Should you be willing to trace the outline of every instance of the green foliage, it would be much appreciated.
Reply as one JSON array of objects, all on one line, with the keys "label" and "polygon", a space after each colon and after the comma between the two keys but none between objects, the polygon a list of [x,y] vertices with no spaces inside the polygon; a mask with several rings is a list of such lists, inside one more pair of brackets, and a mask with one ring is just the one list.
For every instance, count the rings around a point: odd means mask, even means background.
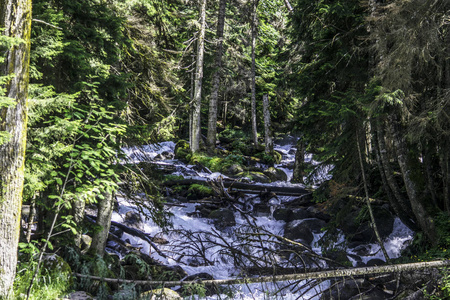
[{"label": "green foliage", "polygon": [[445,299],[449,299],[450,297],[450,274],[449,270],[445,268],[445,269],[441,270],[441,277],[440,282],[438,287],[439,291],[437,292],[435,291],[431,294],[430,295],[426,289],[424,291],[425,299],[436,300]]},{"label": "green foliage", "polygon": [[211,188],[203,185],[197,184],[193,184],[189,187],[188,192],[188,197],[193,198],[200,199],[213,195],[213,192]]},{"label": "green foliage", "polygon": [[[35,280],[28,299],[57,299],[68,293],[73,288],[72,271],[66,262],[56,255],[55,258],[51,258],[44,260],[43,265],[40,269]],[[17,273],[14,285],[14,294],[16,295],[16,299],[27,299],[27,293],[31,279],[34,275],[37,267],[36,255],[38,252],[37,248],[32,244],[21,243],[19,247],[22,253],[19,257],[19,262],[17,268]]]}]

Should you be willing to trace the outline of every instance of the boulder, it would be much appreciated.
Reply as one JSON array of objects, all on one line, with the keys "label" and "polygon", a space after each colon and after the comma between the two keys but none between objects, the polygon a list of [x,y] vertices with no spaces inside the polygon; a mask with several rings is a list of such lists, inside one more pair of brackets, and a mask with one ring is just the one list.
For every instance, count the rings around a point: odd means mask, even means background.
[{"label": "boulder", "polygon": [[159,288],[161,289],[156,289],[148,291],[145,292],[140,295],[139,299],[158,300],[162,299],[167,300],[182,300],[183,298],[176,292],[168,288]]},{"label": "boulder", "polygon": [[279,181],[287,181],[288,178],[287,177],[286,173],[282,170],[277,168],[271,167],[263,171],[263,174],[270,178],[270,179],[272,182]]},{"label": "boulder", "polygon": [[293,212],[291,209],[283,208],[278,208],[274,210],[273,215],[273,216],[275,220],[289,222],[293,220]]},{"label": "boulder", "polygon": [[284,232],[284,237],[288,239],[300,242],[308,246],[311,245],[312,241],[313,241],[314,237],[311,230],[306,224],[302,224],[302,220],[295,220],[286,224]]},{"label": "boulder", "polygon": [[61,299],[63,300],[94,300],[95,298],[91,295],[88,293],[84,291],[75,291],[77,292],[73,292],[66,296]]},{"label": "boulder", "polygon": [[236,222],[234,214],[232,210],[226,208],[222,208],[220,209],[214,210],[209,214],[208,218],[212,219],[215,226],[219,229],[224,229],[224,228],[236,225]]}]

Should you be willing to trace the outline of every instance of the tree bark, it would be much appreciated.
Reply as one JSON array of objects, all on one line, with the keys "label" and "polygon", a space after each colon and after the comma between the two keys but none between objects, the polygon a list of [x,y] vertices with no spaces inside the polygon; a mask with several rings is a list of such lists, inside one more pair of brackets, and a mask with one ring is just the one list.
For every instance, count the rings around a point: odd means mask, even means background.
[{"label": "tree bark", "polygon": [[256,148],[258,145],[257,129],[256,114],[256,57],[255,53],[256,49],[257,29],[257,12],[258,0],[253,0],[252,17],[252,26],[251,59],[251,113],[252,135],[253,142]]},{"label": "tree bark", "polygon": [[399,164],[410,203],[413,212],[416,217],[419,226],[424,233],[433,245],[437,245],[438,239],[434,222],[425,209],[420,201],[416,184],[411,177],[412,172],[408,164],[407,149],[401,129],[398,118],[394,112],[390,117],[391,121],[391,130],[397,154]]},{"label": "tree bark", "polygon": [[[200,282],[206,286],[215,285],[255,283],[285,281],[294,281],[314,279],[326,279],[344,277],[348,277],[377,274],[416,271],[421,269],[436,268],[445,268],[450,265],[450,261],[446,260],[444,261],[437,261],[403,264],[379,266],[354,268],[321,271],[293,274],[255,277],[249,278],[226,279],[218,280],[204,280]],[[148,285],[169,287],[186,285],[199,283],[196,281],[158,281],[136,280],[130,280],[99,277],[75,273],[74,275],[80,278],[86,278],[113,283],[130,283],[138,285]]]},{"label": "tree bark", "polygon": [[[80,225],[82,222],[84,218],[85,212],[85,200],[82,198],[78,198],[74,200],[73,207],[73,215],[75,224]],[[80,247],[81,242],[82,232],[78,229],[77,232],[75,239],[75,246]]]},{"label": "tree bark", "polygon": [[98,210],[96,222],[97,225],[101,226],[102,229],[98,232],[93,235],[91,246],[91,251],[100,256],[103,257],[111,223],[111,219],[114,205],[113,200],[113,196],[111,193],[107,193],[104,195],[104,199],[99,200],[98,205]]},{"label": "tree bark", "polygon": [[295,160],[294,164],[293,175],[291,181],[291,183],[304,183],[304,179],[303,178],[305,174],[305,148],[302,139],[299,139],[296,146],[297,150],[295,156]]},{"label": "tree bark", "polygon": [[397,183],[394,177],[394,173],[391,168],[389,161],[388,155],[388,151],[384,139],[384,131],[382,127],[381,121],[377,121],[377,138],[379,150],[380,159],[386,180],[399,206],[403,212],[402,214],[411,215],[412,211],[410,205],[401,193],[400,188]]},{"label": "tree bark", "polygon": [[273,144],[271,128],[270,114],[270,110],[268,96],[269,95],[265,94],[263,96],[263,111],[264,119],[265,139],[265,153],[270,155],[273,151]]},{"label": "tree bark", "polygon": [[203,78],[204,47],[205,38],[206,22],[206,0],[202,0],[200,3],[200,29],[198,38],[197,43],[197,54],[196,67],[194,89],[193,108],[192,125],[192,129],[191,136],[192,134],[191,149],[192,152],[198,152],[200,147],[201,129],[201,125],[200,121],[201,115],[202,82]]},{"label": "tree bark", "polygon": [[17,251],[20,229],[21,210],[24,175],[24,161],[26,145],[27,117],[27,105],[29,74],[30,40],[32,0],[2,0],[0,7],[0,27],[5,29],[3,35],[9,37],[19,38],[23,41],[6,52],[6,57],[1,69],[1,76],[14,75],[4,87],[6,91],[5,96],[15,100],[16,104],[12,106],[0,108],[0,131],[5,131],[10,135],[10,139],[0,146],[0,272],[0,299],[10,297],[16,270],[17,258]]},{"label": "tree bark", "polygon": [[210,100],[209,107],[208,128],[207,137],[207,141],[206,143],[208,152],[213,153],[216,145],[217,123],[218,97],[220,85],[220,81],[222,69],[223,40],[226,6],[227,0],[220,0],[219,6],[219,10],[217,28],[217,46],[215,64],[215,71],[213,75],[213,87]]}]

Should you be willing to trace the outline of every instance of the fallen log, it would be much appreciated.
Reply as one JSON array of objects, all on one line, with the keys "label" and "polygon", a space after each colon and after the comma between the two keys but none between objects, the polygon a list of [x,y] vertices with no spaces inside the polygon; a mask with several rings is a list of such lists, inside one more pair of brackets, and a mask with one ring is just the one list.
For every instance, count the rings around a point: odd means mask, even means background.
[{"label": "fallen log", "polygon": [[[223,180],[223,184],[225,188],[229,189],[229,191],[240,191],[244,192],[248,194],[257,194],[263,192],[273,192],[281,196],[299,196],[312,193],[312,191],[304,187],[288,186],[274,186],[266,184],[245,183],[241,182],[227,180]],[[189,179],[175,180],[165,181],[164,186],[189,185],[194,184],[209,185],[209,181],[205,180],[191,178]]]},{"label": "fallen log", "polygon": [[446,260],[442,261],[437,261],[402,264],[355,268],[319,271],[293,274],[244,278],[213,280],[191,281],[164,281],[130,280],[100,277],[76,273],[73,274],[77,277],[112,283],[124,283],[140,285],[146,285],[170,287],[201,283],[207,286],[214,285],[221,285],[268,282],[293,281],[316,279],[326,279],[367,275],[411,271],[430,268],[444,268],[450,265],[450,260]]},{"label": "fallen log", "polygon": [[[133,228],[131,228],[127,226],[117,222],[113,221],[111,221],[111,225],[113,225],[119,228],[125,232],[129,234],[140,238],[145,241],[149,243],[154,250],[160,255],[165,258],[169,257],[163,253],[156,245],[153,241],[151,236],[148,234],[140,230]],[[92,219],[96,219],[96,217],[91,215],[86,215],[87,217]]]}]

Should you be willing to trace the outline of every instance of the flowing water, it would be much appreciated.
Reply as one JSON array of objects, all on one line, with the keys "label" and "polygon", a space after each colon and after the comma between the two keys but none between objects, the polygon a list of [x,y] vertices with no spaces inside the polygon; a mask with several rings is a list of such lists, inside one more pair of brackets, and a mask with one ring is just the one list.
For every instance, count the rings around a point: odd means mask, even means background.
[{"label": "flowing water", "polygon": [[[279,240],[276,236],[283,236],[286,222],[274,220],[271,214],[276,207],[282,206],[284,202],[290,201],[294,198],[280,196],[267,204],[271,207],[270,213],[262,213],[251,216],[235,210],[234,215],[237,225],[222,228],[209,219],[199,217],[196,208],[199,204],[193,203],[183,203],[179,206],[171,206],[168,210],[172,215],[173,228],[165,232],[151,221],[144,222],[141,229],[150,235],[164,237],[170,244],[157,246],[168,256],[163,258],[146,242],[125,233],[122,238],[132,244],[142,247],[141,251],[168,265],[179,265],[190,275],[202,273],[209,273],[216,279],[238,278],[251,267],[260,268],[295,268],[296,260],[279,254]],[[321,291],[329,286],[329,281],[317,282],[304,282],[284,282],[235,285],[230,287],[231,293],[208,296],[208,299],[319,299]],[[172,141],[154,145],[124,149],[130,160],[134,162],[153,160],[163,153],[172,158],[175,145]],[[396,218],[392,234],[385,241],[386,250],[391,258],[396,258],[412,238],[413,233]],[[169,164],[175,166],[175,175],[183,175],[184,177],[209,179],[219,177],[220,173],[198,172],[192,170],[192,166],[186,165],[176,160],[167,159],[154,162],[160,164]],[[275,145],[275,149],[282,154],[283,160],[277,167],[285,171],[289,180],[292,176],[292,167],[295,155],[295,139],[290,139],[288,143]],[[364,255],[359,255],[361,261],[365,263],[374,258],[385,260],[378,244],[368,244]],[[123,198],[119,198],[119,211],[114,213],[113,221],[123,222],[125,214],[130,211],[134,211],[135,207]],[[326,166],[321,169],[311,181],[312,186],[330,178],[328,172],[333,166]],[[321,254],[321,248],[317,243],[324,233],[315,234],[311,247],[314,252]],[[354,258],[357,253],[356,249],[348,249],[349,259],[355,266],[357,262]],[[293,186],[287,182],[275,182],[271,185],[284,186]],[[311,163],[317,165],[309,154],[306,159]],[[341,234],[337,239],[337,243],[342,242],[345,237]],[[317,262],[323,267],[325,262]]]}]

